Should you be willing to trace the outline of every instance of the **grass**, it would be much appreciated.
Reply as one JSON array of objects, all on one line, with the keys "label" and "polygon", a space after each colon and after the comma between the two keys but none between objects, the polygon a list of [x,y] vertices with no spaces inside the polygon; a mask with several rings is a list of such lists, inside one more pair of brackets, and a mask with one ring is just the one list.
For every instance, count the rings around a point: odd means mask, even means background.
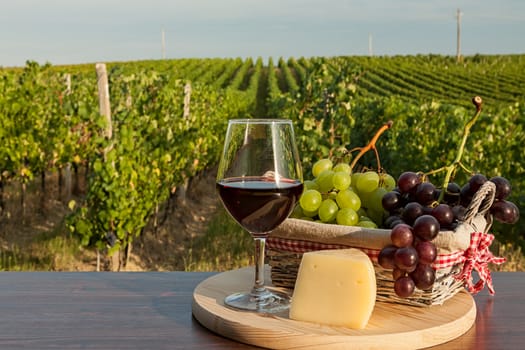
[{"label": "grass", "polygon": [[26,246],[21,246],[14,244],[0,251],[0,271],[40,271],[73,270],[80,255],[86,254],[80,247],[80,242],[75,238],[68,236],[58,235],[40,234],[36,239]]},{"label": "grass", "polygon": [[493,271],[525,271],[525,257],[522,251],[520,246],[514,245],[510,243],[504,244],[497,241],[493,241],[491,248],[491,252],[498,257],[504,257],[508,260],[506,262],[500,265],[491,264],[490,269]]},{"label": "grass", "polygon": [[224,271],[250,265],[253,261],[252,256],[254,245],[253,240],[250,235],[237,224],[221,207],[211,221],[205,234],[192,241],[184,259],[184,267],[185,271]]},{"label": "grass", "polygon": [[[196,237],[189,240],[182,256],[185,271],[225,271],[251,265],[254,246],[253,240],[250,235],[239,226],[221,207],[211,220],[205,234]],[[85,268],[85,260],[92,258],[94,254],[80,246],[80,241],[68,233],[61,226],[52,231],[40,233],[28,244],[12,244],[8,247],[4,247],[0,252],[0,271],[73,271]]]}]

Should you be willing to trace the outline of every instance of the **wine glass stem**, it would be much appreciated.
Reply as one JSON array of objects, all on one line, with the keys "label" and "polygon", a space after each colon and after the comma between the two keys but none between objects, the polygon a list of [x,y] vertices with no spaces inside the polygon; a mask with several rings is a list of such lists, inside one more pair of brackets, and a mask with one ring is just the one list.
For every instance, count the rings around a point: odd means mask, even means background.
[{"label": "wine glass stem", "polygon": [[265,291],[264,282],[265,284],[264,277],[265,253],[265,249],[266,237],[255,237],[255,250],[254,254],[255,262],[255,279],[254,286],[251,293],[255,296],[261,296]]}]

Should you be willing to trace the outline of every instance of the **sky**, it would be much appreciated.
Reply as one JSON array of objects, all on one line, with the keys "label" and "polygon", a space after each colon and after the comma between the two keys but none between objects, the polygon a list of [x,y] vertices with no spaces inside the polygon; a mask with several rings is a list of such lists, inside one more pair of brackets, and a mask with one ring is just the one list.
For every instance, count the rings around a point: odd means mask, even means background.
[{"label": "sky", "polygon": [[462,55],[525,53],[525,1],[519,0],[287,0],[0,0],[0,66],[23,66],[28,59],[41,63],[70,64],[169,58],[245,57],[297,57],[353,55],[398,55],[431,54],[455,55],[457,42],[457,8],[461,10],[461,51]]}]

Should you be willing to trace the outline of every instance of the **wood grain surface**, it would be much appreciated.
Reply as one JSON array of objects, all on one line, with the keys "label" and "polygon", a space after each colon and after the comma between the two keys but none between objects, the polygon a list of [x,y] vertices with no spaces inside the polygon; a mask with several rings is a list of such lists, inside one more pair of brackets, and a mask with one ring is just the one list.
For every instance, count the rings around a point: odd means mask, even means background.
[{"label": "wood grain surface", "polygon": [[226,337],[245,343],[273,349],[343,349],[347,348],[358,349],[415,349],[428,347],[447,342],[462,335],[470,329],[476,319],[476,305],[470,294],[461,292],[441,306],[424,308],[388,303],[377,303],[371,318],[366,328],[362,330],[356,330],[340,327],[332,327],[290,320],[287,312],[274,315],[264,315],[251,312],[238,311],[224,306],[223,299],[228,294],[250,288],[254,273],[252,268],[245,268],[215,275],[200,283],[194,291],[192,308],[194,316],[201,324],[213,331]]},{"label": "wood grain surface", "polygon": [[[0,307],[2,320],[0,324],[0,349],[156,349],[234,350],[261,349],[256,346],[229,339],[202,326],[192,315],[192,301],[195,288],[203,281],[217,274],[206,272],[176,272],[111,273],[105,272],[0,272]],[[493,272],[496,296],[489,295],[486,289],[474,297],[477,307],[476,323],[464,335],[430,349],[435,350],[456,350],[523,349],[525,342],[525,272]],[[400,349],[409,349],[405,345]]]}]

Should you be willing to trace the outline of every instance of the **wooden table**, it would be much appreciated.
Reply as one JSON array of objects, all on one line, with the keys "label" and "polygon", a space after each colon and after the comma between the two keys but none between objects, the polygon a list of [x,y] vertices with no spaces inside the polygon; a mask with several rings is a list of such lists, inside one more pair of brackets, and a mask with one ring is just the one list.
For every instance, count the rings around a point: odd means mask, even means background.
[{"label": "wooden table", "polygon": [[[24,348],[35,349],[61,348],[70,349],[253,349],[256,348],[232,341],[210,332],[199,324],[191,315],[192,292],[199,282],[209,277],[212,273],[160,272],[135,273],[57,272],[2,272],[1,276],[0,293],[0,349]],[[433,349],[525,349],[525,273],[492,273],[497,295],[491,298],[485,290],[475,297],[478,312],[475,325],[463,336]]]}]

